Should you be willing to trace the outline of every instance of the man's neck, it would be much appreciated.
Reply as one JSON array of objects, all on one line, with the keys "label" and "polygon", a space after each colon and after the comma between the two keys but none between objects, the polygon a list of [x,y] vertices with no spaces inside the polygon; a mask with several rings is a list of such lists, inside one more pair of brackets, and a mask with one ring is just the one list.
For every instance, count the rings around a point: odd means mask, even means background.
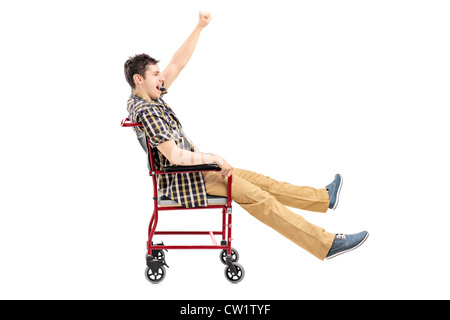
[{"label": "man's neck", "polygon": [[151,99],[149,95],[146,93],[139,90],[135,90],[137,89],[134,90],[131,92],[141,97],[146,100],[151,101],[154,99]]}]

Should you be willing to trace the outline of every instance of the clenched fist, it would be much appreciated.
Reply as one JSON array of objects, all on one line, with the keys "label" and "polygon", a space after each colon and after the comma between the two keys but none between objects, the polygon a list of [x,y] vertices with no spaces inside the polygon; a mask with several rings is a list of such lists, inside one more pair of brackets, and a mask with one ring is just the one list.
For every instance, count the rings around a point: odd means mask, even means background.
[{"label": "clenched fist", "polygon": [[201,11],[200,13],[199,11],[199,21],[198,25],[202,28],[206,27],[208,25],[212,18],[210,13],[209,12],[205,12]]}]

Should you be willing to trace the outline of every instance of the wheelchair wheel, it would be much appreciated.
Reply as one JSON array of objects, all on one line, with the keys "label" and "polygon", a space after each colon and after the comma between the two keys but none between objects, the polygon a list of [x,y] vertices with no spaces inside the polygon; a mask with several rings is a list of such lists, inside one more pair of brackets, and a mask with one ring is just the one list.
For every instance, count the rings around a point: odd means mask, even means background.
[{"label": "wheelchair wheel", "polygon": [[[231,262],[238,262],[239,260],[239,254],[237,250],[235,248],[231,247]],[[220,259],[223,264],[226,265],[227,250],[222,250],[220,254]]]},{"label": "wheelchair wheel", "polygon": [[236,273],[232,271],[230,267],[228,266],[225,267],[224,273],[227,280],[234,284],[235,284],[239,282],[244,278],[245,274],[244,268],[239,264],[237,263],[233,263],[234,268],[235,266],[236,272]]},{"label": "wheelchair wheel", "polygon": [[156,272],[152,272],[152,271],[148,266],[145,271],[145,276],[147,280],[153,284],[157,284],[163,281],[166,275],[166,271],[164,266],[160,266],[157,270]]}]

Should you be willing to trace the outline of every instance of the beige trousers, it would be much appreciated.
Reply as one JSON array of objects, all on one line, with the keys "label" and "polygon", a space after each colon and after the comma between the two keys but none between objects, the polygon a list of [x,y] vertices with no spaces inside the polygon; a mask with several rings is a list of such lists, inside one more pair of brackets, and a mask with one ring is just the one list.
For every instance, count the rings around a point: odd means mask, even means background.
[{"label": "beige trousers", "polygon": [[[321,260],[325,259],[334,239],[334,234],[327,232],[322,228],[308,222],[304,218],[284,206],[288,206],[300,209],[319,212],[326,212],[329,204],[328,194],[325,188],[319,189],[308,187],[297,186],[284,182],[280,182],[268,177],[251,171],[233,168],[232,199],[252,215]],[[227,179],[223,179],[219,172],[204,172],[207,193],[211,195],[227,196]]]}]

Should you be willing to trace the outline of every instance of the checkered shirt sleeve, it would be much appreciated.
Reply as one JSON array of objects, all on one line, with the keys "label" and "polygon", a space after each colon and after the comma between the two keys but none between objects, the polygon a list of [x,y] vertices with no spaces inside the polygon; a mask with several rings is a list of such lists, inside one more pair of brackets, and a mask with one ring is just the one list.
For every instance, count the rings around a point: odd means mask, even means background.
[{"label": "checkered shirt sleeve", "polygon": [[144,125],[144,129],[149,139],[150,144],[153,149],[160,144],[166,141],[172,140],[176,140],[176,133],[169,127],[162,114],[155,108],[143,107],[140,111],[137,117],[139,122]]}]

